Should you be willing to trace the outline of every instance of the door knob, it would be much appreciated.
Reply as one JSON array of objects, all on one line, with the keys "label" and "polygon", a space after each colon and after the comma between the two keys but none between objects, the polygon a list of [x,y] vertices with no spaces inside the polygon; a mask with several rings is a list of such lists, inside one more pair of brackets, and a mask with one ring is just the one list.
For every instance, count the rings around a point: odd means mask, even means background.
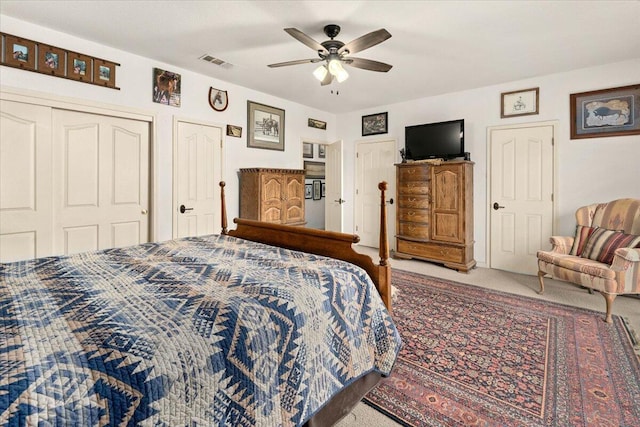
[{"label": "door knob", "polygon": [[391,205],[395,204],[394,203],[394,199],[392,198],[391,197],[387,203],[389,203]]},{"label": "door knob", "polygon": [[141,214],[146,215],[148,212],[148,210],[146,209],[142,209],[141,212]]},{"label": "door knob", "polygon": [[345,203],[346,201],[346,200],[340,198],[337,200],[335,200],[333,201],[339,204]]},{"label": "door knob", "polygon": [[187,211],[193,210],[193,208],[186,208],[185,205],[181,205],[179,209],[180,213],[184,213],[183,214]]},{"label": "door knob", "polygon": [[500,206],[497,201],[493,205],[493,209],[496,210],[505,208],[504,206]]}]

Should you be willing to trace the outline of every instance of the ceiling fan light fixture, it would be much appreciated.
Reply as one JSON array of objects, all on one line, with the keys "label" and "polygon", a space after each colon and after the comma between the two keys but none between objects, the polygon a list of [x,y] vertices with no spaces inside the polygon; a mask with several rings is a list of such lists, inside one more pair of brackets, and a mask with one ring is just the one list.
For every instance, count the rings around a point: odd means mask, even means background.
[{"label": "ceiling fan light fixture", "polygon": [[336,74],[334,74],[339,84],[345,81],[349,76],[348,72],[343,68],[341,66],[341,70]]},{"label": "ceiling fan light fixture", "polygon": [[328,63],[328,69],[331,74],[337,77],[337,76],[341,71],[345,71],[341,64],[339,60],[335,59],[331,59]]},{"label": "ceiling fan light fixture", "polygon": [[314,70],[313,74],[316,79],[322,82],[325,78],[328,72],[329,72],[325,65],[321,65]]}]

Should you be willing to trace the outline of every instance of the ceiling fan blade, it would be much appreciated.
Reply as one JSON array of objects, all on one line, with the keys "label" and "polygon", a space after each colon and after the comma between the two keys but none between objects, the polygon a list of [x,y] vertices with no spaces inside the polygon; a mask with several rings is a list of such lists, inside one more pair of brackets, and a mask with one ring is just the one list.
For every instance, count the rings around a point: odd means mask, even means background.
[{"label": "ceiling fan blade", "polygon": [[334,76],[330,73],[327,73],[325,77],[321,82],[321,86],[324,86],[330,84],[333,80]]},{"label": "ceiling fan blade", "polygon": [[301,31],[295,28],[285,28],[284,30],[293,37],[307,46],[311,48],[316,51],[320,51],[328,53],[328,52],[322,45],[312,38]]},{"label": "ceiling fan blade", "polygon": [[379,29],[381,30],[374,31],[364,35],[348,43],[341,48],[337,53],[342,53],[347,50],[351,53],[355,53],[371,47],[376,45],[386,40],[392,36],[386,29]]},{"label": "ceiling fan blade", "polygon": [[372,60],[367,59],[347,57],[342,61],[346,64],[354,67],[372,71],[383,72],[388,72],[392,67],[392,65]]},{"label": "ceiling fan blade", "polygon": [[307,59],[290,61],[272,64],[270,64],[267,66],[272,68],[286,66],[303,64],[320,62],[323,59],[317,58],[313,58],[315,59]]}]

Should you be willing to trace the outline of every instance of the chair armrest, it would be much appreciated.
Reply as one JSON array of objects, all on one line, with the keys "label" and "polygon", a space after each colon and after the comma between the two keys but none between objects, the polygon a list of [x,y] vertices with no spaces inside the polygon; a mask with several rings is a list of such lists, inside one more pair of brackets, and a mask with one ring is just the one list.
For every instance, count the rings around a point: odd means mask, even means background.
[{"label": "chair armrest", "polygon": [[617,261],[621,264],[625,264],[631,262],[640,262],[640,248],[619,248],[614,251],[614,259],[612,265],[612,269],[616,262]]},{"label": "chair armrest", "polygon": [[617,284],[619,289],[617,293],[640,293],[640,248],[619,248],[615,250],[611,270],[615,271]]},{"label": "chair armrest", "polygon": [[550,242],[552,246],[551,252],[562,254],[569,254],[574,241],[574,237],[568,236],[550,236]]}]

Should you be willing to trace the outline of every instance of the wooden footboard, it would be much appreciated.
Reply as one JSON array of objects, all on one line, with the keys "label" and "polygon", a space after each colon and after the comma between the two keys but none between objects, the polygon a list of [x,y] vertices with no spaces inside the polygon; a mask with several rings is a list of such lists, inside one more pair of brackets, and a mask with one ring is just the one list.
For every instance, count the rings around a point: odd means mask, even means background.
[{"label": "wooden footboard", "polygon": [[391,268],[389,262],[389,251],[387,231],[387,220],[385,194],[387,187],[387,182],[380,182],[378,186],[381,192],[380,205],[380,247],[379,251],[380,259],[379,264],[375,264],[369,256],[356,252],[351,245],[359,242],[359,236],[351,234],[293,226],[288,226],[238,218],[233,219],[237,226],[235,230],[227,230],[227,223],[225,193],[225,181],[220,182],[222,203],[222,233],[244,239],[281,247],[343,260],[359,266],[368,273],[375,285],[387,309],[391,312]]}]

